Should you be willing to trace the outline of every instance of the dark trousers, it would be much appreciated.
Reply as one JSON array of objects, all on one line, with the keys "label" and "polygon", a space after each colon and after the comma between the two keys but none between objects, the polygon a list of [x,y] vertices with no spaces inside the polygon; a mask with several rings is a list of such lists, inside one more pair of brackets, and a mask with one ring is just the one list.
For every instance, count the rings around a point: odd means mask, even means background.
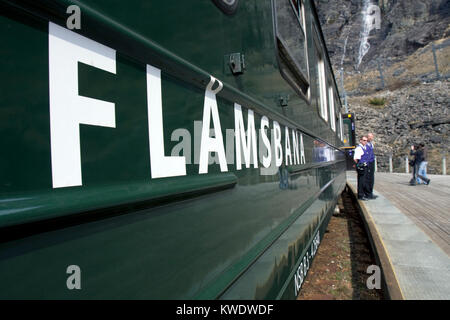
[{"label": "dark trousers", "polygon": [[375,167],[375,161],[373,161],[368,163],[368,169],[367,180],[368,196],[372,196],[373,194],[374,181]]},{"label": "dark trousers", "polygon": [[410,185],[416,185],[417,181],[416,180],[418,174],[419,166],[420,164],[415,162],[413,167],[412,178],[410,181]]},{"label": "dark trousers", "polygon": [[368,185],[368,166],[365,166],[360,169],[357,169],[357,182],[358,194],[358,198],[366,197],[370,194],[367,193],[369,192]]}]

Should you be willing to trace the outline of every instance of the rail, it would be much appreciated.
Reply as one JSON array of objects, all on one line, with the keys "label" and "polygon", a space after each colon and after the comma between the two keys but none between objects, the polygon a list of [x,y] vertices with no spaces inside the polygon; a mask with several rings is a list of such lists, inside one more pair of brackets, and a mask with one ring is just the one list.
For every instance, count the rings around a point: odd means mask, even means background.
[{"label": "rail", "polygon": [[[380,155],[376,156],[375,163],[375,167],[377,172],[402,173],[412,173],[412,168],[409,164],[409,160],[413,157],[406,155],[397,155],[390,154],[386,155]],[[434,157],[431,159],[427,159],[428,165],[427,167],[428,173],[434,174],[447,175],[448,169],[447,154],[441,154],[440,157]]]}]

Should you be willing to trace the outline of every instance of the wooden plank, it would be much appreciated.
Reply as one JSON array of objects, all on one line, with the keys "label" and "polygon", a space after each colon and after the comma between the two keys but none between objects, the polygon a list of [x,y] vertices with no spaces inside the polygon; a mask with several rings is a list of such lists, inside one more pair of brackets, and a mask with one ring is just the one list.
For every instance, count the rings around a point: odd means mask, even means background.
[{"label": "wooden plank", "polygon": [[411,174],[382,173],[376,173],[374,189],[384,196],[413,221],[420,228],[448,255],[450,255],[450,176],[444,176],[430,175],[431,181],[430,185],[422,185],[410,186],[409,181],[411,178]]}]

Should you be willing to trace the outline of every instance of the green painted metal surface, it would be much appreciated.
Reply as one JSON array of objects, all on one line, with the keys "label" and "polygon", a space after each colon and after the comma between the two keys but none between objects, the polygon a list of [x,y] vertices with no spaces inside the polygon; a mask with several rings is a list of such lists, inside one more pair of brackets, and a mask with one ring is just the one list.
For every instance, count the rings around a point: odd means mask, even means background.
[{"label": "green painted metal surface", "polygon": [[[235,15],[226,15],[211,1],[86,1],[13,1],[1,0],[0,34],[3,44],[0,53],[0,77],[1,81],[0,128],[1,141],[0,174],[0,298],[77,299],[150,299],[233,298],[260,299],[293,298],[298,290],[299,267],[318,234],[321,239],[337,197],[345,185],[345,163],[338,134],[318,114],[316,79],[316,46],[308,46],[311,101],[307,101],[290,86],[280,72],[272,1],[241,1]],[[115,51],[114,73],[88,63],[77,62],[77,96],[114,103],[114,126],[79,124],[79,153],[82,183],[78,185],[55,186],[55,149],[52,145],[52,68],[50,27],[77,39],[74,33]],[[254,111],[255,128],[259,134],[263,117],[267,117],[271,130],[276,120],[281,126],[282,165],[264,173],[260,153],[258,169],[253,164],[236,169],[235,136],[226,129],[235,129],[235,103],[241,104],[244,127],[248,126],[249,110]],[[156,164],[150,160],[149,121],[147,81],[147,64],[160,70],[163,129],[159,133],[164,142],[164,156],[185,156],[187,174],[160,178],[151,177]],[[215,153],[206,173],[200,173],[199,158],[205,98],[211,75],[221,81],[224,87],[216,95],[224,147],[227,153],[227,171],[221,170]],[[286,163],[286,126],[290,135],[295,132],[302,136],[303,152],[297,164]],[[319,24],[309,1],[305,1],[307,42],[326,50],[322,37],[314,41],[312,29]],[[245,55],[245,68],[243,74],[233,75],[224,61],[232,52]],[[81,30],[66,29],[67,7],[74,4],[81,8]],[[70,264],[81,268],[81,290],[69,290],[66,284]],[[62,75],[58,87],[70,80],[71,73],[57,70]],[[280,107],[280,97],[285,97],[288,106]]]}]

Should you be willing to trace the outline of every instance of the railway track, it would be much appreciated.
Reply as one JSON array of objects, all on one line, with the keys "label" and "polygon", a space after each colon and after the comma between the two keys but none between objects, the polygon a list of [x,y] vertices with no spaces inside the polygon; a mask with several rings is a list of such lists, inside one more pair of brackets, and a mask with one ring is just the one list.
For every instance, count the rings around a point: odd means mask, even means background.
[{"label": "railway track", "polygon": [[338,203],[339,211],[334,213],[330,221],[326,232],[308,275],[298,297],[298,300],[380,300],[385,299],[382,290],[372,289],[367,288],[366,281],[371,274],[367,274],[367,268],[372,265],[376,265],[374,255],[360,214],[352,196],[348,191],[344,191]]}]

